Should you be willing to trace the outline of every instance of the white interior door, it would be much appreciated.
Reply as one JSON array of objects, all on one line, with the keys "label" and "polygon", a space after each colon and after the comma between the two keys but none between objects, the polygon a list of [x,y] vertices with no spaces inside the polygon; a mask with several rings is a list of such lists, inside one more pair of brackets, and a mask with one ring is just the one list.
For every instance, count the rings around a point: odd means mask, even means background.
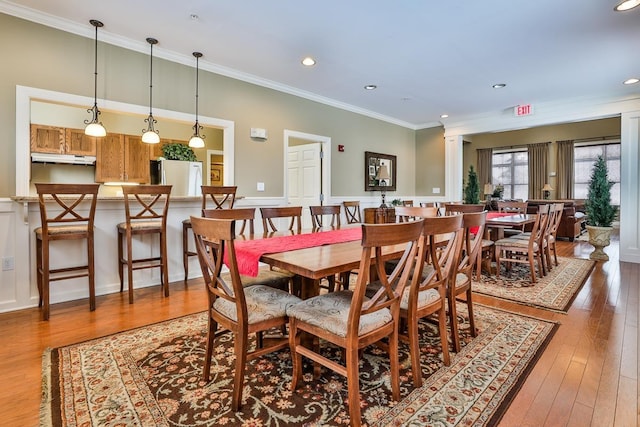
[{"label": "white interior door", "polygon": [[288,177],[288,202],[290,206],[302,206],[303,228],[311,228],[312,224],[308,206],[320,204],[321,184],[321,144],[318,142],[288,147],[287,167]]}]

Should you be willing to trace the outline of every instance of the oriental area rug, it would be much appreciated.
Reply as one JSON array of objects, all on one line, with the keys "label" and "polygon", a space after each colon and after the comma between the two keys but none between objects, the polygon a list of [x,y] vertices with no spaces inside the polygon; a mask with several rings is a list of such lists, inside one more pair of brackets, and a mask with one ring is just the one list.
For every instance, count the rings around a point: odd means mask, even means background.
[{"label": "oriental area rug", "polygon": [[530,269],[528,265],[513,264],[511,271],[507,272],[503,263],[499,279],[494,275],[489,275],[483,272],[482,280],[473,282],[472,287],[474,292],[516,302],[522,304],[562,312],[566,312],[580,289],[588,278],[596,263],[592,260],[586,259],[558,257],[559,266],[556,266],[541,279],[538,275],[535,283],[531,283]]},{"label": "oriental area rug", "polygon": [[[241,412],[233,412],[230,408],[234,355],[232,336],[223,335],[214,349],[212,360],[212,381],[206,384],[201,378],[206,335],[206,313],[200,313],[72,345],[47,350],[43,356],[43,394],[40,418],[42,426],[90,426],[94,425],[149,426],[345,426],[349,423],[346,379],[323,369],[320,376],[314,380],[309,364],[298,389],[292,392],[289,388],[292,368],[288,348],[250,362],[247,367]],[[400,344],[401,378],[401,402],[392,401],[388,371],[388,356],[377,347],[365,348],[360,367],[360,386],[363,421],[367,426],[428,425],[494,425],[501,417],[557,328],[555,323],[476,305],[476,324],[480,334],[475,338],[470,337],[468,321],[461,316],[462,351],[452,355],[451,366],[445,367],[442,362],[436,326],[425,321],[421,325],[423,388],[413,387],[406,344]],[[326,355],[340,361],[339,351],[322,342]],[[466,308],[461,305],[459,313],[466,313]]]}]

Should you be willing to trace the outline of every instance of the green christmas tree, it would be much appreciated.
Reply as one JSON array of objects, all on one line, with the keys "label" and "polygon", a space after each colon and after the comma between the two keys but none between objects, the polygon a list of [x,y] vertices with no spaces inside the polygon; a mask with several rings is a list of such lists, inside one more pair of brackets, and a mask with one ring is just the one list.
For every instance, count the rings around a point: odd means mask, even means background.
[{"label": "green christmas tree", "polygon": [[469,170],[468,177],[468,182],[464,190],[464,204],[477,204],[480,202],[479,197],[480,190],[479,187],[477,175],[474,169],[473,165],[471,165]]},{"label": "green christmas tree", "polygon": [[610,190],[613,184],[608,178],[608,172],[606,163],[602,156],[599,156],[596,161],[592,170],[588,190],[588,197],[585,204],[587,219],[589,225],[601,227],[611,227],[617,212],[617,207],[611,204],[611,195]]}]

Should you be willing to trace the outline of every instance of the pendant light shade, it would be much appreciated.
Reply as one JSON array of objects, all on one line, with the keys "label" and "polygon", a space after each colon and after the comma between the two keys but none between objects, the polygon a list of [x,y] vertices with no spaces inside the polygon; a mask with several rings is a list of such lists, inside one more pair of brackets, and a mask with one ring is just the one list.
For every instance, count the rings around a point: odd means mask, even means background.
[{"label": "pendant light shade", "polygon": [[95,37],[94,60],[94,106],[86,111],[92,115],[92,119],[83,121],[87,125],[85,128],[85,134],[90,136],[99,137],[104,137],[106,134],[106,130],[99,120],[99,115],[101,114],[97,106],[97,40],[98,28],[103,26],[102,22],[95,20],[90,20],[90,24],[95,27]]},{"label": "pendant light shade", "polygon": [[143,129],[142,142],[151,144],[155,144],[160,142],[160,138],[157,131],[155,130],[154,126],[157,122],[154,118],[152,114],[152,94],[153,58],[153,45],[157,44],[159,40],[152,38],[147,38],[146,40],[150,45],[150,71],[149,100],[150,112],[148,117],[144,121],[148,125],[147,130]]},{"label": "pendant light shade", "polygon": [[204,136],[200,136],[200,132],[203,128],[199,125],[198,118],[198,106],[199,72],[199,60],[203,55],[199,52],[193,52],[193,55],[196,59],[196,93],[195,97],[196,101],[195,110],[195,123],[193,127],[194,133],[189,141],[189,147],[196,148],[201,148],[205,147]]}]

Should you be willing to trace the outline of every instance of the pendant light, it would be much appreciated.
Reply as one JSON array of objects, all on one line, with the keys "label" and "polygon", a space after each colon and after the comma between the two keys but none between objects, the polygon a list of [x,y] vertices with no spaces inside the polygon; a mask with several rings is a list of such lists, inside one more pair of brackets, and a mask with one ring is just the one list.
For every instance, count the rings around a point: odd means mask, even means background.
[{"label": "pendant light", "polygon": [[102,124],[98,119],[99,115],[101,114],[97,106],[97,46],[98,28],[103,27],[103,23],[97,20],[90,20],[90,24],[95,27],[95,38],[94,61],[94,106],[86,111],[92,115],[92,119],[83,121],[87,125],[85,128],[85,134],[90,136],[99,137],[104,137],[106,134],[106,130]]},{"label": "pendant light", "polygon": [[205,147],[204,136],[200,136],[200,132],[203,128],[199,125],[198,118],[198,99],[199,77],[199,60],[203,55],[199,52],[193,52],[193,55],[196,59],[196,91],[195,100],[196,98],[195,117],[196,119],[193,127],[194,133],[189,141],[189,147],[196,148],[201,148]]},{"label": "pendant light", "polygon": [[153,65],[153,45],[157,44],[159,40],[152,38],[147,38],[146,40],[150,45],[150,73],[149,98],[150,112],[148,117],[143,121],[149,125],[145,131],[143,128],[142,142],[152,144],[160,143],[160,139],[158,133],[154,128],[154,126],[157,122],[154,118],[152,114],[152,87]]}]

